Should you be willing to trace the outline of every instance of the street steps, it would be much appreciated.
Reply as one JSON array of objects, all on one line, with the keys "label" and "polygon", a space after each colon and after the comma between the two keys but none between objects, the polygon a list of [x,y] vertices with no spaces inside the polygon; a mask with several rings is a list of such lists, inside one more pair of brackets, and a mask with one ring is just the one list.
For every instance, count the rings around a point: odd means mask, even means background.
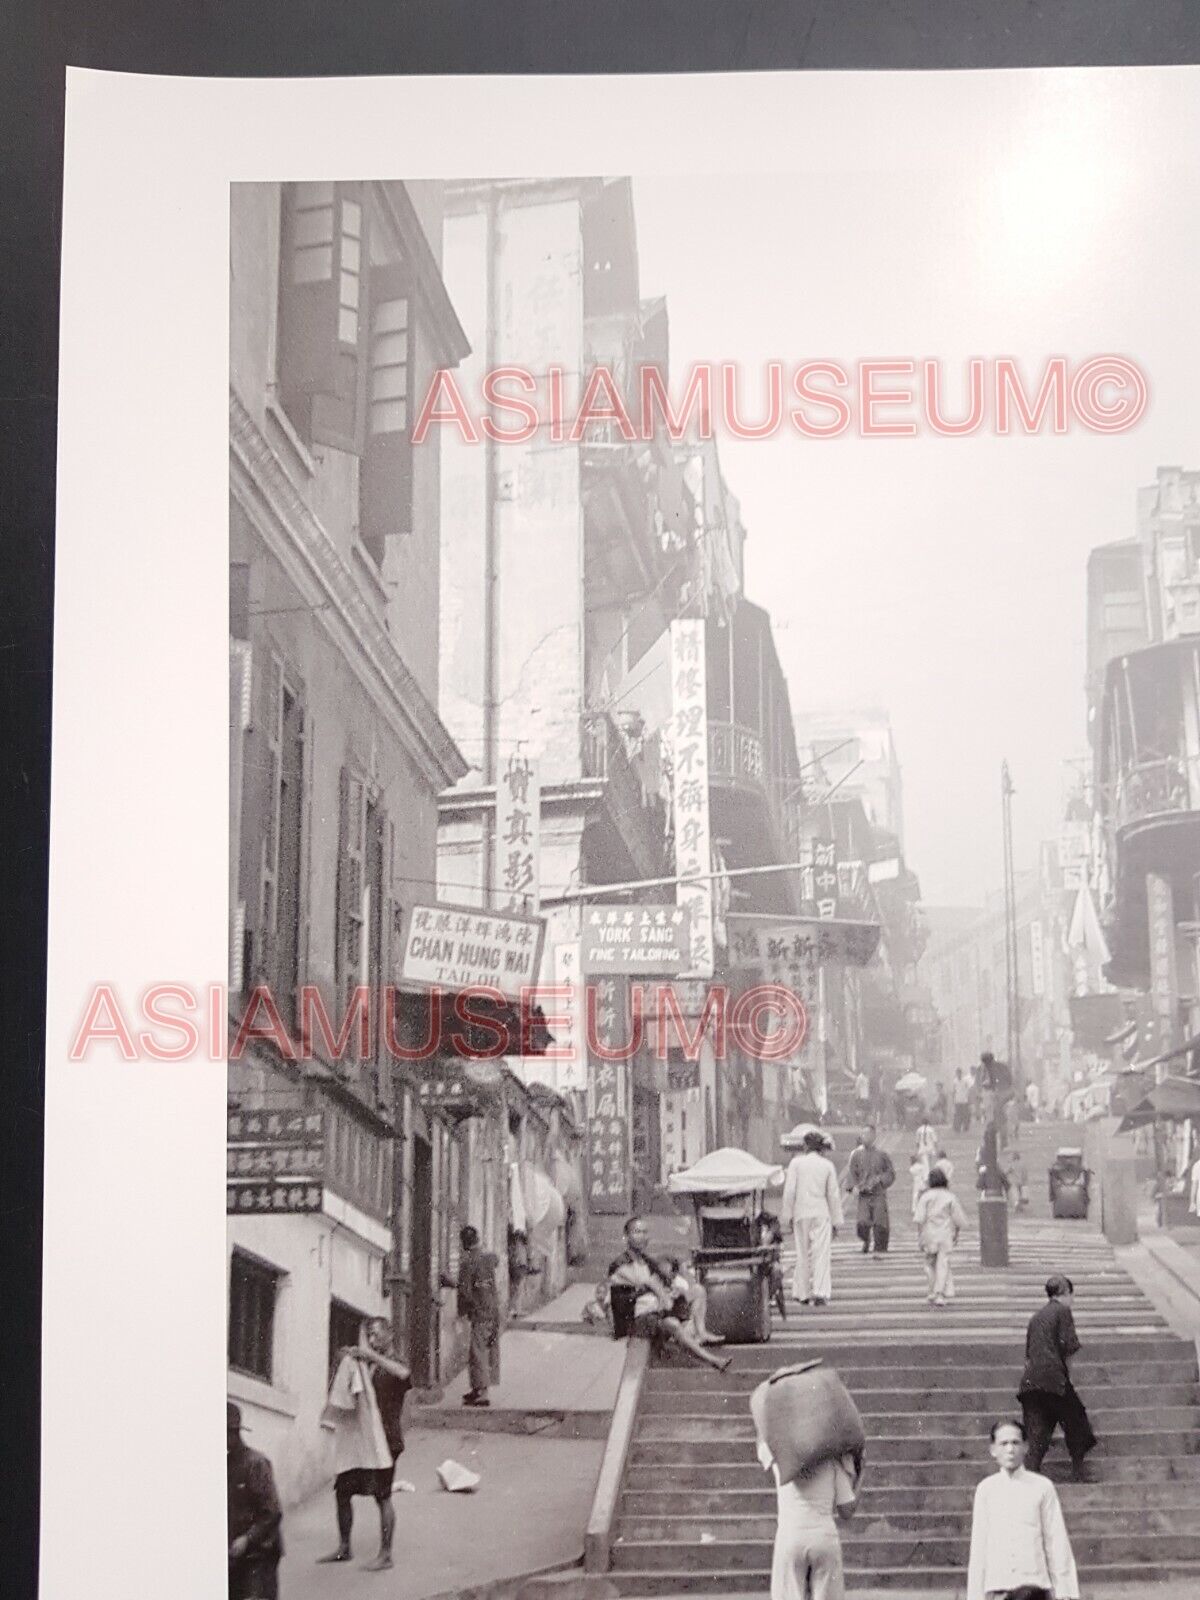
[{"label": "street steps", "polygon": [[1092,1457],[1097,1483],[1070,1483],[1061,1440],[1054,1443],[1042,1469],[1058,1484],[1084,1587],[1172,1578],[1200,1585],[1200,1382],[1194,1345],[1174,1337],[1160,1313],[1120,1267],[1092,1222],[1051,1219],[1044,1172],[1058,1147],[1080,1143],[1077,1128],[1043,1125],[1021,1129],[1029,1174],[1030,1211],[1010,1217],[1010,1267],[987,1271],[979,1265],[973,1186],[974,1142],[957,1135],[944,1142],[956,1169],[956,1188],[972,1221],[955,1257],[956,1300],[942,1310],[927,1306],[925,1278],[908,1210],[909,1187],[904,1150],[893,1150],[899,1176],[892,1192],[893,1244],[885,1257],[864,1257],[853,1232],[853,1211],[834,1247],[833,1302],[822,1309],[790,1304],[767,1346],[738,1347],[724,1376],[674,1360],[650,1368],[630,1447],[612,1545],[610,1578],[621,1595],[740,1594],[769,1587],[776,1498],[755,1457],[748,1401],[753,1387],[779,1366],[818,1356],[836,1365],[858,1403],[868,1435],[866,1471],[857,1516],[841,1530],[850,1593],[960,1589],[965,1574],[974,1486],[990,1469],[986,1433],[995,1417],[1020,1412],[1015,1393],[1023,1361],[1023,1331],[1051,1271],[1066,1271],[1076,1283],[1075,1317],[1084,1347],[1072,1370],[1102,1443]]}]

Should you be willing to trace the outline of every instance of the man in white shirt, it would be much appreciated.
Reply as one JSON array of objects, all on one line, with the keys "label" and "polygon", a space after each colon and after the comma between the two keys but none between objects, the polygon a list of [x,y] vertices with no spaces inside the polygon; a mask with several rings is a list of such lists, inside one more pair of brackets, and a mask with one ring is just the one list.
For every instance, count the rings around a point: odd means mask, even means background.
[{"label": "man in white shirt", "polygon": [[793,1290],[795,1298],[805,1305],[826,1305],[831,1297],[831,1242],[843,1220],[837,1173],[832,1163],[820,1153],[825,1139],[817,1129],[805,1135],[803,1150],[789,1164],[785,1184],[781,1212],[783,1226],[792,1228],[796,1252],[796,1263]]},{"label": "man in white shirt", "polygon": [[1027,1585],[1050,1592],[1056,1600],[1080,1600],[1075,1562],[1056,1490],[1048,1478],[1025,1469],[1026,1441],[1024,1425],[1018,1421],[1002,1420],[992,1426],[990,1452],[1000,1470],[979,1484],[975,1493],[966,1600],[991,1600]]}]

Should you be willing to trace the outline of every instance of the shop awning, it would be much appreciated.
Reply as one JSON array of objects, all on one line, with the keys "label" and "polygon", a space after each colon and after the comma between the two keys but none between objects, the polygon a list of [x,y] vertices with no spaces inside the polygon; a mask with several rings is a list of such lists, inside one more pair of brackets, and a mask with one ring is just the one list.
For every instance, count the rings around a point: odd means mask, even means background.
[{"label": "shop awning", "polygon": [[1169,1077],[1153,1087],[1128,1113],[1118,1128],[1118,1133],[1128,1132],[1159,1119],[1178,1121],[1194,1118],[1200,1119],[1200,1080]]}]

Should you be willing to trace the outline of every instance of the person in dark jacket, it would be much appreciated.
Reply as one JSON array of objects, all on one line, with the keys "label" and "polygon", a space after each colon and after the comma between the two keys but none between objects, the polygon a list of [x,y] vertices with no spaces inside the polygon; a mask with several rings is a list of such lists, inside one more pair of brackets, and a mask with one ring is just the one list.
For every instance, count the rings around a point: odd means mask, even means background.
[{"label": "person in dark jacket", "polygon": [[461,1254],[457,1279],[446,1285],[456,1287],[458,1315],[467,1319],[470,1325],[470,1338],[468,1360],[469,1388],[463,1399],[464,1406],[490,1407],[489,1388],[500,1382],[500,1323],[498,1294],[495,1275],[496,1256],[481,1250],[479,1232],[470,1224],[460,1230]]},{"label": "person in dark jacket", "polygon": [[283,1551],[281,1532],[282,1515],[271,1464],[265,1456],[247,1447],[242,1437],[242,1416],[239,1406],[227,1401],[227,1491],[229,1600],[278,1600],[278,1567]]},{"label": "person in dark jacket", "polygon": [[1045,1282],[1046,1304],[1032,1316],[1027,1328],[1025,1365],[1017,1394],[1023,1409],[1028,1444],[1027,1469],[1038,1472],[1056,1426],[1061,1426],[1076,1480],[1087,1481],[1085,1458],[1097,1442],[1083,1402],[1071,1383],[1068,1363],[1081,1347],[1072,1317],[1073,1287],[1071,1279],[1056,1273]]},{"label": "person in dark jacket", "polygon": [[876,1256],[887,1252],[890,1238],[890,1223],[887,1190],[895,1181],[895,1168],[889,1155],[875,1146],[876,1129],[868,1124],[863,1128],[860,1142],[851,1155],[845,1178],[845,1186],[850,1193],[857,1195],[857,1232],[864,1254],[869,1252],[873,1241]]}]

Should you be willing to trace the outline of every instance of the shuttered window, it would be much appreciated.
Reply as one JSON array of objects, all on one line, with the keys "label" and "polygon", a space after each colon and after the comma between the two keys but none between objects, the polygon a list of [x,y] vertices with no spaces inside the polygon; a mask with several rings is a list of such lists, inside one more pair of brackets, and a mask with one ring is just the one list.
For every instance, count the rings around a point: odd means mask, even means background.
[{"label": "shuttered window", "polygon": [[269,1383],[273,1382],[275,1316],[278,1287],[282,1273],[239,1251],[234,1251],[231,1260],[229,1302],[228,1363],[231,1368]]},{"label": "shuttered window", "polygon": [[284,185],[282,210],[278,348],[280,398],[299,435],[311,444],[323,444],[361,455],[364,446],[367,374],[365,273],[370,256],[362,185],[351,183],[305,183]]},{"label": "shuttered window", "polygon": [[364,777],[352,768],[345,767],[341,775],[336,946],[338,999],[344,1006],[356,985],[365,982],[364,897],[364,864],[366,821],[366,786]]},{"label": "shuttered window", "polygon": [[377,564],[383,564],[387,538],[412,531],[411,383],[413,340],[408,274],[402,263],[374,266],[371,276],[372,316],[367,431],[360,501],[360,540]]}]

